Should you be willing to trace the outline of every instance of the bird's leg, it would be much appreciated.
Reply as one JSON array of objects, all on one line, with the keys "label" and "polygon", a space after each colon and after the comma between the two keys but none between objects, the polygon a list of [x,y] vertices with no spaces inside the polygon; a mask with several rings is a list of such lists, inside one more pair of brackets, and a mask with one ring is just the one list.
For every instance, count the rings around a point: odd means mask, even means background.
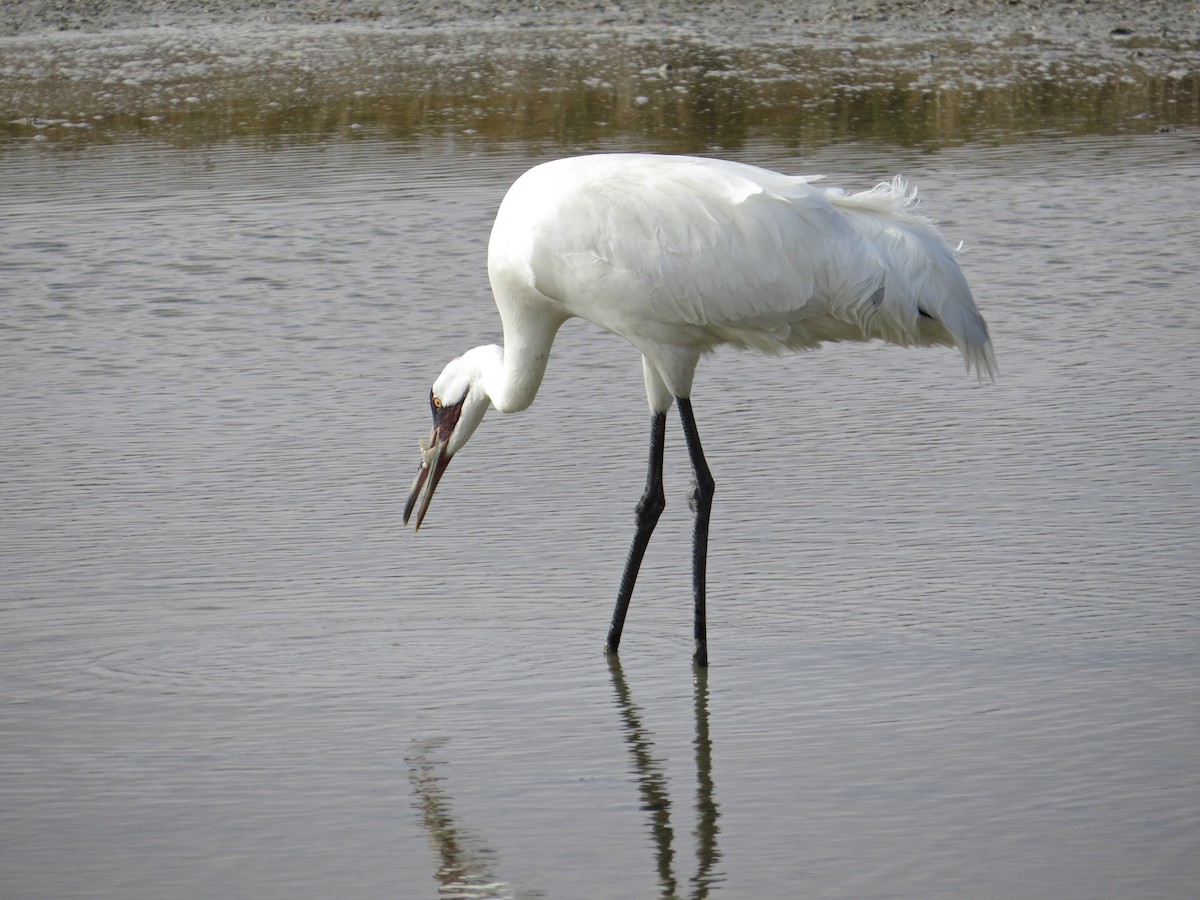
[{"label": "bird's leg", "polygon": [[654,528],[665,506],[665,496],[662,477],[666,422],[665,411],[653,414],[649,458],[645,491],[636,508],[636,529],[620,584],[618,596],[605,646],[605,653],[613,654],[617,652],[639,569]]},{"label": "bird's leg", "polygon": [[697,666],[707,666],[706,609],[706,576],[708,539],[710,514],[715,485],[704,455],[691,406],[690,400],[681,397],[676,399],[694,476],[688,502],[694,514],[693,545],[694,644],[694,660]]}]

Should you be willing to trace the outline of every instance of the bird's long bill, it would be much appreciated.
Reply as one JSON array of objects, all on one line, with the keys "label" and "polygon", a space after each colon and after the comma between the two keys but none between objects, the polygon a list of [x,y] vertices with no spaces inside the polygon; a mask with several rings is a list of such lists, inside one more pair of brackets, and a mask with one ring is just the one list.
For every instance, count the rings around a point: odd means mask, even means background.
[{"label": "bird's long bill", "polygon": [[[403,524],[407,525],[420,498],[420,502],[413,531],[419,530],[429,506],[436,488],[452,457],[445,452],[446,447],[445,443],[433,443],[431,437],[431,446],[412,484],[409,497],[406,503],[403,515]],[[421,491],[425,488],[423,498]]]},{"label": "bird's long bill", "polygon": [[444,406],[436,405],[433,409],[433,427],[427,444],[422,443],[422,464],[412,484],[403,515],[403,524],[407,525],[419,499],[420,503],[413,531],[419,530],[429,506],[434,492],[452,457],[448,450],[449,441],[460,416],[462,403]]}]

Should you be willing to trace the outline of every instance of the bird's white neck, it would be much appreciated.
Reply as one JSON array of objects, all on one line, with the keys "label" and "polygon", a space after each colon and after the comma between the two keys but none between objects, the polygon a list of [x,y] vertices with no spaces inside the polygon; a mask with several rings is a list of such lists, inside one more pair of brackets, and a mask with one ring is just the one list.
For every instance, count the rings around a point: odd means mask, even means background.
[{"label": "bird's white neck", "polygon": [[503,349],[494,345],[476,350],[480,352],[479,369],[479,382],[497,410],[504,413],[518,412],[528,407],[533,401],[541,384],[548,361],[553,340],[561,321],[552,321],[542,317],[530,317],[520,322],[505,321],[505,340]]}]

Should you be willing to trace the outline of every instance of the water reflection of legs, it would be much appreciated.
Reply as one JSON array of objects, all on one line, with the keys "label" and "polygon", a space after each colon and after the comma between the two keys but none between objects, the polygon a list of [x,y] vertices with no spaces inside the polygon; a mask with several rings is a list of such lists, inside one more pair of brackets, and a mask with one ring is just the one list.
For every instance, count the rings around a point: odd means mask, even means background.
[{"label": "water reflection of legs", "polygon": [[[674,865],[674,830],[671,824],[671,805],[668,782],[662,762],[651,753],[654,742],[641,720],[641,709],[632,701],[619,658],[611,653],[608,659],[618,705],[623,721],[625,737],[633,762],[633,772],[637,778],[643,809],[648,815],[648,821],[655,846],[657,868],[662,900],[675,900],[679,897]],[[722,878],[712,870],[720,858],[717,844],[719,809],[715,801],[712,774],[711,740],[709,736],[707,670],[698,664],[695,668],[695,758],[697,773],[696,824],[697,870],[691,881],[691,897],[702,900]]]},{"label": "water reflection of legs", "polygon": [[440,860],[435,876],[440,885],[438,896],[448,898],[484,898],[495,900],[514,896],[508,886],[491,875],[498,854],[485,846],[480,838],[455,820],[449,796],[441,785],[444,776],[437,774],[436,768],[445,762],[434,758],[434,752],[446,742],[446,737],[412,741],[410,753],[405,759],[409,766],[409,777],[416,795],[416,806]]},{"label": "water reflection of legs", "polygon": [[709,733],[708,698],[708,668],[702,665],[695,665],[694,672],[695,754],[697,777],[697,794],[696,799],[697,821],[695,833],[697,844],[697,872],[692,881],[694,899],[701,900],[708,897],[710,888],[721,880],[720,874],[713,871],[715,864],[720,860],[720,852],[717,844],[719,809],[714,797],[715,788],[712,776],[712,746]]}]

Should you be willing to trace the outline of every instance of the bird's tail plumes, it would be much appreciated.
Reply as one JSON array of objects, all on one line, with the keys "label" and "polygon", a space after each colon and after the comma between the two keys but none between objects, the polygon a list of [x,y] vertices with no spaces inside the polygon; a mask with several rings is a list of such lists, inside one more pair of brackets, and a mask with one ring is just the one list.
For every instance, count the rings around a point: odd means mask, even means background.
[{"label": "bird's tail plumes", "polygon": [[893,342],[903,344],[953,344],[959,348],[968,370],[993,382],[998,371],[987,325],[977,308],[972,293],[954,257],[955,249],[948,244],[933,220],[915,211],[919,203],[917,189],[899,174],[888,181],[880,182],[868,190],[851,194],[830,192],[832,203],[849,213],[879,254],[875,262],[884,269],[883,286],[858,308],[875,317],[869,330]]},{"label": "bird's tail plumes", "polygon": [[917,188],[901,175],[896,175],[890,180],[880,181],[869,189],[849,194],[842,188],[826,188],[826,195],[838,206],[844,209],[858,209],[901,216],[918,221],[930,227],[937,228],[934,221],[916,212],[916,208],[920,205]]},{"label": "bird's tail plumes", "polygon": [[982,341],[971,344],[959,344],[968,372],[974,372],[980,381],[987,379],[994,382],[999,371],[991,341],[985,332]]},{"label": "bird's tail plumes", "polygon": [[896,175],[889,181],[878,182],[875,186],[867,190],[843,196],[842,200],[843,204],[852,204],[896,214],[905,214],[932,223],[929,219],[915,214],[913,210],[919,203],[918,192],[916,186],[911,186],[903,175]]}]

